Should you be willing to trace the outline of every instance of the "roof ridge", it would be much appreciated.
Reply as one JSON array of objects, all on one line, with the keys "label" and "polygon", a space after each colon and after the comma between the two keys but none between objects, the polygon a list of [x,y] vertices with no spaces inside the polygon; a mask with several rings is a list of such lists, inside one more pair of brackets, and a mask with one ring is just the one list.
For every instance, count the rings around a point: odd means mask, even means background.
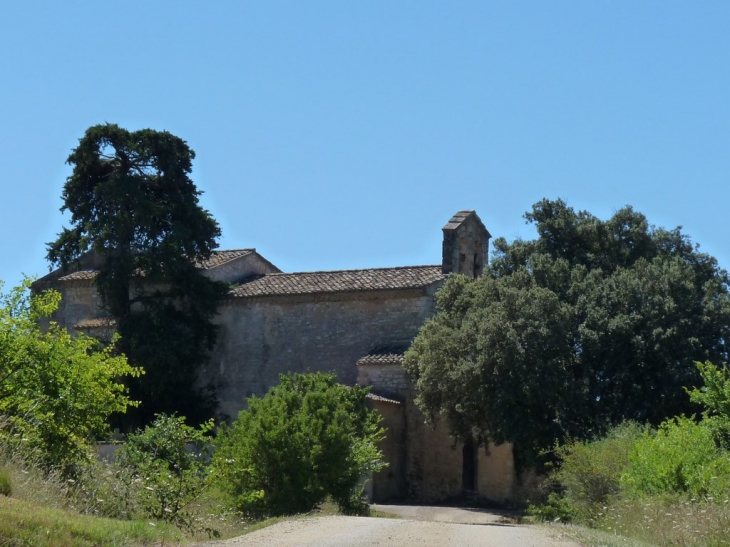
[{"label": "roof ridge", "polygon": [[242,248],[222,249],[216,249],[210,252],[213,252],[211,253],[226,252],[247,251],[248,251],[252,252],[256,250],[253,246],[248,248]]},{"label": "roof ridge", "polygon": [[426,265],[401,266],[385,267],[361,268],[332,270],[318,270],[289,272],[280,272],[263,274],[257,277],[281,276],[284,275],[319,274],[326,273],[346,273],[350,272],[373,271],[396,270],[400,270],[422,268],[441,268],[441,264],[430,264]]}]

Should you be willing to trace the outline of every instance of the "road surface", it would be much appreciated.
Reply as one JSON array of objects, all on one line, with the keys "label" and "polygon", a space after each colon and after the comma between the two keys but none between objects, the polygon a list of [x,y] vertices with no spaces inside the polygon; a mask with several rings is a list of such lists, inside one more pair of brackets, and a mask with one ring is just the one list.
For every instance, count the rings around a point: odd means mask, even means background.
[{"label": "road surface", "polygon": [[282,522],[246,535],[224,541],[206,543],[203,547],[374,547],[378,546],[435,547],[581,547],[576,543],[554,538],[550,533],[539,527],[512,524],[500,513],[481,510],[450,507],[388,506],[375,505],[372,509],[398,515],[402,518],[374,518],[335,516],[304,518]]}]

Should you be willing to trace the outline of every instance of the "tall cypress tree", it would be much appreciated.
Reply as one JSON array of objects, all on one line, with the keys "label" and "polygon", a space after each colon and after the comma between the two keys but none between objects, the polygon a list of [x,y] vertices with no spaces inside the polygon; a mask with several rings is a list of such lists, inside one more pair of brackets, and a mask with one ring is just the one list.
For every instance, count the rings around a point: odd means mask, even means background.
[{"label": "tall cypress tree", "polygon": [[145,375],[131,385],[131,395],[142,401],[136,421],[147,423],[158,412],[178,412],[195,421],[210,417],[215,403],[209,395],[194,387],[197,371],[215,342],[216,330],[211,321],[226,290],[225,284],[209,280],[198,272],[195,264],[210,257],[217,245],[220,229],[213,216],[199,205],[200,192],[190,178],[194,154],[185,141],[165,131],[146,129],[130,132],[112,123],[89,127],[67,160],[73,169],[63,188],[63,210],[71,212],[71,227],[63,229],[56,240],[48,244],[47,258],[54,265],[66,268],[86,252],[92,251],[103,259],[95,283],[104,310],[115,319],[121,337],[118,348],[134,365],[143,367]]}]

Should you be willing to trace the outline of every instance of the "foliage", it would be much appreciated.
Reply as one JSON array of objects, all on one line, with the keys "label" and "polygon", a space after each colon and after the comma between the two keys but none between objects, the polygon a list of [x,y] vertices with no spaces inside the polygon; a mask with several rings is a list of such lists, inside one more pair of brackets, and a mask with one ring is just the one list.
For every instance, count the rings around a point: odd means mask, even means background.
[{"label": "foliage", "polygon": [[707,363],[696,364],[707,382],[704,388],[690,392],[706,409],[705,416],[699,423],[688,417],[679,417],[665,421],[657,430],[642,429],[637,426],[625,425],[610,431],[608,437],[587,443],[568,443],[557,448],[559,467],[549,477],[558,487],[543,506],[531,508],[531,513],[541,519],[575,521],[615,534],[620,534],[659,545],[730,546],[730,537],[726,534],[730,523],[730,452],[718,443],[718,420],[722,418],[722,403],[727,381],[724,370]]},{"label": "foliage", "polygon": [[656,433],[648,433],[637,441],[635,446],[629,457],[629,463],[622,481],[624,491],[645,496],[668,494],[682,495],[689,499],[712,498],[719,499],[730,496],[730,453],[716,446],[712,431],[703,423],[698,424],[690,418],[679,417],[662,424]]},{"label": "foliage", "polygon": [[556,463],[546,482],[554,487],[558,487],[560,491],[551,493],[546,504],[540,507],[531,507],[531,513],[544,520],[553,520],[558,519],[565,521],[577,520],[581,522],[587,522],[595,519],[605,505],[609,503],[621,493],[621,477],[629,463],[629,456],[636,442],[647,429],[633,422],[627,422],[612,429],[602,438],[591,441],[571,441],[555,447],[554,452]]},{"label": "foliage", "polygon": [[211,420],[198,428],[187,426],[183,417],[159,415],[152,424],[140,432],[129,435],[125,444],[117,453],[116,458],[118,465],[131,471],[135,479],[141,481],[139,495],[142,508],[150,517],[171,522],[181,527],[192,531],[195,527],[193,516],[187,509],[190,503],[197,499],[206,487],[206,464],[210,457],[209,450],[211,439],[207,436],[214,426]]},{"label": "foliage", "polygon": [[730,368],[726,365],[718,367],[709,362],[702,363],[698,362],[697,366],[703,379],[702,387],[692,389],[689,393],[690,398],[693,402],[701,404],[705,409],[703,415],[703,423],[712,430],[718,442],[730,451]]},{"label": "foliage", "polygon": [[490,269],[476,281],[452,274],[436,297],[440,312],[424,325],[404,361],[418,391],[417,404],[430,416],[443,414],[455,436],[475,436],[479,441],[514,442],[518,463],[535,463],[538,454],[566,438],[583,439],[595,437],[627,419],[657,425],[668,417],[695,411],[682,389],[699,385],[701,379],[693,362],[707,360],[728,361],[726,341],[730,339],[730,299],[727,274],[711,256],[701,253],[679,229],[667,230],[650,226],[644,216],[627,207],[616,212],[607,222],[584,211],[576,212],[562,201],[542,200],[524,217],[537,228],[538,237],[531,241],[496,239]]},{"label": "foliage", "polygon": [[667,546],[700,547],[730,547],[730,504],[712,504],[685,500],[664,496],[659,498],[621,499],[610,505],[603,508],[602,514],[591,524],[592,528],[577,526],[553,525],[554,531],[562,537],[571,539],[586,547],[644,547]]},{"label": "foliage", "polygon": [[273,388],[262,398],[253,397],[248,400],[248,409],[241,412],[231,427],[222,431],[217,440],[214,462],[221,484],[230,494],[239,510],[248,515],[280,515],[309,511],[329,495],[346,512],[355,512],[363,508],[361,478],[369,472],[380,470],[384,466],[376,443],[383,438],[378,415],[366,406],[366,390],[356,386],[351,388],[338,384],[334,375],[318,373],[281,376],[279,385]]},{"label": "foliage", "polygon": [[71,228],[64,228],[55,241],[48,244],[47,257],[52,264],[66,268],[90,250],[102,259],[95,283],[104,308],[116,320],[120,335],[119,348],[136,365],[143,367],[147,373],[143,381],[132,384],[132,394],[142,400],[138,418],[145,423],[152,420],[155,413],[181,411],[194,420],[210,418],[211,402],[193,388],[197,370],[214,344],[216,332],[211,320],[226,289],[225,285],[199,275],[195,263],[208,258],[217,245],[220,229],[210,213],[199,206],[199,192],[189,177],[195,155],[183,140],[167,132],[148,129],[131,132],[112,124],[90,126],[66,162],[74,167],[63,188],[63,210],[71,212]]},{"label": "foliage", "polygon": [[14,442],[17,449],[36,453],[46,467],[61,467],[70,474],[74,467],[88,460],[94,436],[104,435],[108,429],[107,420],[114,412],[123,412],[133,403],[128,397],[126,388],[119,382],[120,378],[139,375],[140,371],[130,366],[123,356],[113,356],[109,348],[100,348],[97,341],[82,335],[73,337],[52,322],[45,333],[40,330],[39,321],[49,316],[58,306],[59,294],[49,291],[30,297],[29,292],[30,281],[26,280],[22,285],[0,296],[0,413],[8,419],[0,431],[6,441]]}]

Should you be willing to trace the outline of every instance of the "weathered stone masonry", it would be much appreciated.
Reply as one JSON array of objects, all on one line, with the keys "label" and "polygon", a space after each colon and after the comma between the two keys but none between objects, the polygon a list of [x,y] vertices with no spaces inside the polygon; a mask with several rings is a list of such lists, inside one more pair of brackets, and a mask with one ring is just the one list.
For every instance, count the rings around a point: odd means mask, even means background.
[{"label": "weathered stone masonry", "polygon": [[235,417],[246,398],[252,395],[262,395],[278,382],[279,374],[287,372],[334,372],[342,383],[354,385],[357,378],[357,360],[379,345],[413,340],[424,321],[434,313],[432,290],[423,289],[396,293],[385,291],[374,293],[347,293],[303,298],[299,296],[276,296],[229,300],[221,309],[217,322],[220,326],[219,341],[208,366],[203,372],[201,380],[214,384],[224,413]]},{"label": "weathered stone masonry", "polygon": [[[431,429],[414,403],[414,390],[401,365],[403,353],[427,319],[435,313],[434,296],[449,273],[456,272],[472,277],[480,275],[486,265],[490,235],[474,211],[460,211],[444,226],[442,261],[440,265],[317,272],[283,273],[253,249],[219,251],[198,265],[201,274],[233,285],[216,318],[220,336],[207,366],[201,371],[199,383],[215,386],[222,413],[232,418],[245,406],[247,397],[263,394],[277,383],[281,373],[317,371],[334,372],[343,384],[371,386],[370,402],[382,414],[388,434],[381,447],[389,467],[371,478],[370,495],[375,500],[406,498],[416,501],[438,501],[467,492],[500,501],[511,499],[515,475],[510,445],[478,449],[454,443],[445,426],[439,422]],[[54,271],[34,284],[36,290],[51,286],[62,292],[63,303],[53,320],[72,330],[83,331],[102,338],[110,336],[114,326],[99,305],[93,282],[99,263],[98,257],[85,255],[74,272]]]}]

